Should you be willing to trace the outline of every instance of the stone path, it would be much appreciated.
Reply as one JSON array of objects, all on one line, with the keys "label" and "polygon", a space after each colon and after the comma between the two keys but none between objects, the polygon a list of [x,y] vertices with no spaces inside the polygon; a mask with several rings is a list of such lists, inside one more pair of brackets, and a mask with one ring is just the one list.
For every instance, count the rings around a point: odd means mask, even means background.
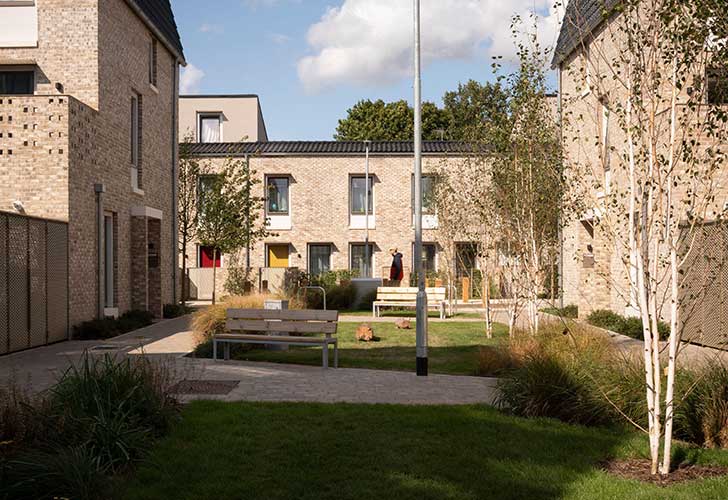
[{"label": "stone path", "polygon": [[232,380],[240,382],[233,391],[223,396],[182,396],[183,400],[210,398],[228,401],[247,401],[332,402],[401,404],[492,404],[495,396],[495,379],[476,377],[441,375],[418,377],[408,372],[343,368],[325,370],[319,367],[250,362],[205,360],[184,357],[194,347],[194,338],[189,329],[189,318],[185,317],[161,322],[141,330],[106,341],[71,341],[14,354],[0,358],[0,384],[4,385],[13,382],[35,391],[41,391],[50,387],[61,373],[71,365],[78,362],[86,349],[98,355],[108,353],[124,356],[144,355],[167,364],[176,380]]}]

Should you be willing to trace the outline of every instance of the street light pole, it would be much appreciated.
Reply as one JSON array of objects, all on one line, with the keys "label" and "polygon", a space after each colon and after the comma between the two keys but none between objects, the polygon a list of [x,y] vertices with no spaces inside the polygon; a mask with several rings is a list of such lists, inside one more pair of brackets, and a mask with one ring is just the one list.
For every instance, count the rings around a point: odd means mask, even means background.
[{"label": "street light pole", "polygon": [[422,149],[421,70],[420,21],[420,0],[414,0],[414,42],[415,54],[414,67],[415,71],[414,92],[414,150],[415,230],[415,263],[418,288],[416,303],[416,370],[417,376],[428,376],[427,339],[427,311],[426,278],[424,274],[424,264],[422,258]]},{"label": "street light pole", "polygon": [[365,215],[365,252],[364,273],[364,277],[368,278],[372,277],[371,270],[371,260],[369,242],[369,184],[369,161],[370,141],[365,139],[365,209],[364,207]]}]

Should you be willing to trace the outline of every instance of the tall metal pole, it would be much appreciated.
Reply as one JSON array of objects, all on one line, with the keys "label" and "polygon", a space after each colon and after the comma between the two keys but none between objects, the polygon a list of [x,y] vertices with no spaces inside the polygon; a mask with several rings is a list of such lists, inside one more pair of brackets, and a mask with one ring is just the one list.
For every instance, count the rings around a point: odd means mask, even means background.
[{"label": "tall metal pole", "polygon": [[364,277],[367,278],[372,277],[371,273],[370,264],[369,232],[369,159],[370,141],[365,139],[365,216],[365,252],[364,273]]},{"label": "tall metal pole", "polygon": [[421,72],[420,19],[420,0],[414,0],[414,40],[415,56],[414,67],[415,71],[414,92],[414,154],[415,158],[414,173],[415,207],[415,263],[418,288],[416,303],[416,372],[418,376],[427,376],[428,372],[427,341],[427,302],[426,287],[422,254],[422,161]]}]

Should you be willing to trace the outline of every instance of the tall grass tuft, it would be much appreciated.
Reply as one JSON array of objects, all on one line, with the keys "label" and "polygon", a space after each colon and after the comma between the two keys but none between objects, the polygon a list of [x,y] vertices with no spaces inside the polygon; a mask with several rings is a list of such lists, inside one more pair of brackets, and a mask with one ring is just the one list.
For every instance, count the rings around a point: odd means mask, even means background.
[{"label": "tall grass tuft", "polygon": [[[224,333],[225,327],[226,311],[228,308],[251,309],[262,309],[266,300],[275,298],[274,296],[265,294],[253,294],[241,296],[231,296],[216,304],[204,308],[194,313],[192,321],[192,328],[195,338],[196,344],[202,344],[210,340],[213,335]],[[295,306],[295,304],[289,304],[289,306]]]}]

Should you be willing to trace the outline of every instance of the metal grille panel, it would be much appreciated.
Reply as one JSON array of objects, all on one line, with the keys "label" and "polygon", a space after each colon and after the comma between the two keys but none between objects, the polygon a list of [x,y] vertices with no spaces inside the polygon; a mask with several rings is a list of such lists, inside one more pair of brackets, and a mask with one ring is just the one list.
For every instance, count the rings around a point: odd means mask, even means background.
[{"label": "metal grille panel", "polygon": [[0,216],[0,282],[5,284],[0,286],[0,354],[6,354],[9,350],[8,319],[8,310],[7,306],[8,294],[8,289],[7,285],[8,281],[7,248],[8,241],[7,226],[8,222],[6,217]]},{"label": "metal grille panel", "polygon": [[28,236],[29,240],[28,247],[29,269],[29,292],[30,346],[35,347],[47,344],[46,313],[46,239],[45,235],[46,225],[45,221],[30,219],[28,226]]},{"label": "metal grille panel", "polygon": [[[684,340],[721,349],[728,347],[728,225],[715,223],[697,228],[692,240],[690,256],[683,269],[683,280],[681,284],[681,314]],[[684,240],[688,240],[689,235],[686,234]]]},{"label": "metal grille panel", "polygon": [[9,250],[8,254],[9,276],[8,288],[9,298],[9,325],[10,347],[11,352],[29,347],[28,296],[28,236],[27,229],[29,220],[16,216],[9,216]]},{"label": "metal grille panel", "polygon": [[69,330],[68,319],[68,226],[64,223],[0,212],[0,355],[67,339]]},{"label": "metal grille panel", "polygon": [[68,249],[67,245],[68,235],[68,229],[65,224],[49,222],[47,232],[47,299],[48,342],[57,342],[68,338]]}]

